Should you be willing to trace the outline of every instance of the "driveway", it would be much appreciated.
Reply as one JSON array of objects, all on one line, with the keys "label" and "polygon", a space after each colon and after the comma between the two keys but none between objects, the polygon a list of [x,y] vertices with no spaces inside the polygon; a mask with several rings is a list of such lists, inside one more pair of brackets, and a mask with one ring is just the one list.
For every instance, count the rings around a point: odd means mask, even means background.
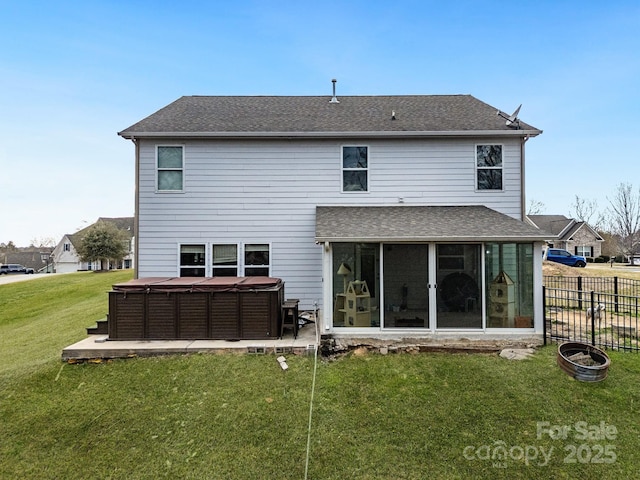
[{"label": "driveway", "polygon": [[0,276],[0,285],[22,281],[31,280],[39,278],[45,277],[56,274],[4,274]]}]

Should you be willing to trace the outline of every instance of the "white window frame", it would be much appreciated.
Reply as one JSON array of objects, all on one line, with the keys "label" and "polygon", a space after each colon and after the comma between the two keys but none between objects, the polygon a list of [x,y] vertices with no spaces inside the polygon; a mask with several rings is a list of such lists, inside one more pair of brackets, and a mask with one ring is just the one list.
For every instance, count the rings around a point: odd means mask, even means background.
[{"label": "white window frame", "polygon": [[[185,144],[158,144],[155,148],[155,173],[156,171],[155,180],[155,189],[156,193],[166,194],[167,193],[181,193],[185,191]],[[171,167],[173,168],[159,168],[159,149],[164,147],[180,147],[182,151],[182,164],[181,168]],[[181,173],[182,181],[182,188],[174,190],[159,189],[159,179],[161,171],[178,171]]]},{"label": "white window frame", "polygon": [[[181,268],[204,268],[205,277],[212,277],[214,268],[237,268],[237,276],[241,277],[246,275],[246,269],[255,268],[263,268],[268,270],[266,276],[271,276],[272,264],[272,246],[271,242],[261,241],[241,242],[237,243],[221,241],[206,242],[196,241],[185,241],[177,243],[177,255],[176,276],[181,277]],[[235,267],[227,266],[215,267],[213,264],[213,245],[235,245],[237,248],[236,252],[237,256],[237,263]],[[205,247],[205,265],[182,265],[181,260],[181,253],[182,247],[188,245],[196,245]],[[267,247],[268,259],[268,264],[262,265],[255,265],[247,264],[245,255],[247,247],[252,245],[264,245]]]},{"label": "white window frame", "polygon": [[[475,176],[474,180],[475,182],[475,190],[478,192],[499,192],[504,191],[505,180],[504,173],[505,156],[504,151],[504,144],[496,143],[479,143],[474,145],[474,154]],[[488,146],[495,147],[499,146],[501,150],[501,162],[500,166],[478,166],[478,147],[483,147]],[[501,177],[501,188],[479,188],[478,176],[480,170],[486,171],[487,170],[495,170],[500,171]]]},{"label": "white window frame", "polygon": [[[361,144],[357,145],[353,145],[342,145],[340,149],[340,159],[341,175],[340,179],[341,185],[341,192],[349,194],[358,194],[369,193],[370,163],[370,146]],[[344,152],[345,148],[366,148],[367,156],[367,166],[364,168],[358,167],[344,168]],[[365,190],[344,190],[345,183],[344,178],[346,172],[365,172],[366,176],[366,186]]]}]

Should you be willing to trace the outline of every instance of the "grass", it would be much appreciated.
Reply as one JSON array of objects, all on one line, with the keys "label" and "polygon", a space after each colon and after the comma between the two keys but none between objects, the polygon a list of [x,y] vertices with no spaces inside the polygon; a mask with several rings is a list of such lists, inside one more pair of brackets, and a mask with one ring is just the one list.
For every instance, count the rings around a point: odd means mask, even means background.
[{"label": "grass", "polygon": [[[60,362],[60,349],[84,336],[84,328],[105,315],[109,285],[127,279],[121,272],[105,274],[75,274],[0,286],[0,379],[0,478],[131,479],[181,478],[190,479],[304,479],[310,394],[314,365],[312,357],[289,357],[289,371],[283,372],[273,356],[201,355],[131,359],[94,364],[71,365]],[[638,469],[637,452],[640,448],[639,405],[640,356],[613,352],[609,378],[595,385],[572,380],[555,365],[555,347],[546,347],[524,362],[507,361],[495,355],[412,354],[394,355],[354,355],[318,365],[309,462],[309,479],[538,478],[634,478]],[[593,428],[593,436],[601,423],[617,428],[616,438],[581,440],[575,429],[577,421]],[[553,439],[547,434],[538,435],[538,421],[573,428],[565,439]],[[507,447],[507,458],[484,458],[499,451],[498,446]],[[547,464],[541,454],[551,452]],[[27,346],[36,340],[40,347]]]}]

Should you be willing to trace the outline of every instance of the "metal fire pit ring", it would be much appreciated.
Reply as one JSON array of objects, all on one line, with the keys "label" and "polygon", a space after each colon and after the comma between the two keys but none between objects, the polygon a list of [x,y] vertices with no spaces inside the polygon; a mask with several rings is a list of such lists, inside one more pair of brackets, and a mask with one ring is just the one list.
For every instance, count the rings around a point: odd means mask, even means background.
[{"label": "metal fire pit ring", "polygon": [[610,360],[608,356],[603,350],[585,343],[577,342],[567,342],[562,344],[558,347],[557,358],[557,364],[566,373],[577,380],[587,382],[596,382],[604,380],[607,376],[610,364]]}]

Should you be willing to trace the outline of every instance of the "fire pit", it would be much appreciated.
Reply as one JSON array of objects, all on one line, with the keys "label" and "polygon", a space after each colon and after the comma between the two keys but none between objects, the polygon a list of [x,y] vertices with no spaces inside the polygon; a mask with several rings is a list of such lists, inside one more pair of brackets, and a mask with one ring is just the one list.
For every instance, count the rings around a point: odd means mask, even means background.
[{"label": "fire pit", "polygon": [[576,342],[567,342],[559,345],[557,356],[557,362],[559,366],[563,371],[577,380],[588,382],[597,382],[605,379],[608,373],[608,369],[610,365],[610,360],[607,354],[602,350],[598,348],[584,343]]}]

